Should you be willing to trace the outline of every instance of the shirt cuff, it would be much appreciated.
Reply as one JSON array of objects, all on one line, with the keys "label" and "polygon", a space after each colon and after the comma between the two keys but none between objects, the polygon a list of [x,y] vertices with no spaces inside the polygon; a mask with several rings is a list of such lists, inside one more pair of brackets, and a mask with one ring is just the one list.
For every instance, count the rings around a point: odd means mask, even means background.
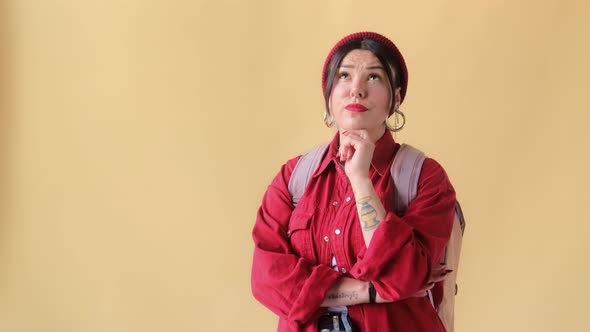
[{"label": "shirt cuff", "polygon": [[337,280],[343,276],[342,274],[327,266],[323,265],[318,265],[312,272],[303,285],[302,289],[294,303],[288,316],[288,320],[301,323],[305,323],[317,312],[324,300],[329,289],[335,284]]}]

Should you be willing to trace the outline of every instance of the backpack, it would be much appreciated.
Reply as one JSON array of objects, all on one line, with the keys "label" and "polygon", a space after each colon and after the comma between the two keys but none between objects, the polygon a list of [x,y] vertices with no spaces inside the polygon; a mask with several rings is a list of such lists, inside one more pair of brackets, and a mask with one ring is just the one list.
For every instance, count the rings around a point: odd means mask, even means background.
[{"label": "backpack", "polygon": [[[393,209],[397,215],[401,217],[417,194],[418,182],[423,162],[426,158],[425,154],[419,150],[407,144],[402,144],[395,157],[391,167],[391,173],[395,186],[393,204]],[[454,332],[454,308],[455,296],[458,291],[456,280],[459,264],[460,253],[465,224],[464,218],[460,205],[456,201],[455,214],[451,236],[445,250],[441,262],[454,271],[446,276],[443,282],[444,295],[438,308],[437,312],[446,330],[450,332]],[[308,182],[311,177],[315,172],[329,147],[329,143],[325,143],[316,147],[301,157],[295,166],[288,185],[288,189],[291,194],[293,206],[296,206],[303,195]],[[428,296],[433,306],[435,305],[431,290],[428,290]]]}]

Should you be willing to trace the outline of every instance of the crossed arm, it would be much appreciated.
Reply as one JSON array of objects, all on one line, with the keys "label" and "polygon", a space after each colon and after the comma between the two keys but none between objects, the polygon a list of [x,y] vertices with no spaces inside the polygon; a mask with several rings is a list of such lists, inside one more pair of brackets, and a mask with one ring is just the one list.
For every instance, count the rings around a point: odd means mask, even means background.
[{"label": "crossed arm", "polygon": [[[366,247],[369,248],[374,233],[382,221],[386,218],[387,212],[376,192],[369,176],[369,169],[375,145],[368,139],[366,132],[360,132],[345,132],[341,134],[339,155],[341,161],[345,163],[345,170],[351,184],[355,198],[358,216]],[[347,306],[365,303],[369,303],[368,289],[370,284],[366,281],[344,277],[328,290],[322,306]],[[412,296],[421,297],[426,295],[426,291],[432,288],[434,284],[440,281],[450,272],[444,265],[432,267],[429,278],[426,284]],[[392,302],[381,297],[377,291],[376,303],[383,303]]]},{"label": "crossed arm", "polygon": [[[357,211],[361,225],[366,246],[370,244],[373,233],[385,216],[386,212],[377,195],[369,177],[353,184],[353,191],[356,198]],[[325,307],[334,306],[347,306],[366,303],[369,303],[368,287],[368,282],[347,277],[343,277],[329,290],[323,303],[321,305]],[[386,302],[379,297],[378,296],[378,302]]]}]

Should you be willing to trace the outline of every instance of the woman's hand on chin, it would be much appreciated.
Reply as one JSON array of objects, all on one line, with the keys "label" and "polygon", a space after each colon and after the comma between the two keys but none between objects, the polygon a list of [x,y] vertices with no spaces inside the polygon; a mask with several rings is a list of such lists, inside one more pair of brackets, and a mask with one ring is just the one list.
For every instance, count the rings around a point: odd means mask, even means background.
[{"label": "woman's hand on chin", "polygon": [[341,162],[345,162],[345,171],[347,176],[353,185],[355,184],[369,179],[369,171],[375,147],[375,145],[369,138],[368,130],[363,129],[357,130],[345,130],[340,133],[340,145],[338,153],[338,156]]}]

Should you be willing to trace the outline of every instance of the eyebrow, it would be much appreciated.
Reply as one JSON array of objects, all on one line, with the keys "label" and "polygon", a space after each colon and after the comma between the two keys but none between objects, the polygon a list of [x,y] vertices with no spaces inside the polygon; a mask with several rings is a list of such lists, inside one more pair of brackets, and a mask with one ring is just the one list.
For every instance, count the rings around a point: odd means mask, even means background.
[{"label": "eyebrow", "polygon": [[[384,70],[384,67],[380,65],[375,65],[373,66],[369,66],[365,68],[367,69],[379,69]],[[345,68],[349,69],[350,68],[354,68],[354,66],[352,65],[341,65],[340,68]]]}]

